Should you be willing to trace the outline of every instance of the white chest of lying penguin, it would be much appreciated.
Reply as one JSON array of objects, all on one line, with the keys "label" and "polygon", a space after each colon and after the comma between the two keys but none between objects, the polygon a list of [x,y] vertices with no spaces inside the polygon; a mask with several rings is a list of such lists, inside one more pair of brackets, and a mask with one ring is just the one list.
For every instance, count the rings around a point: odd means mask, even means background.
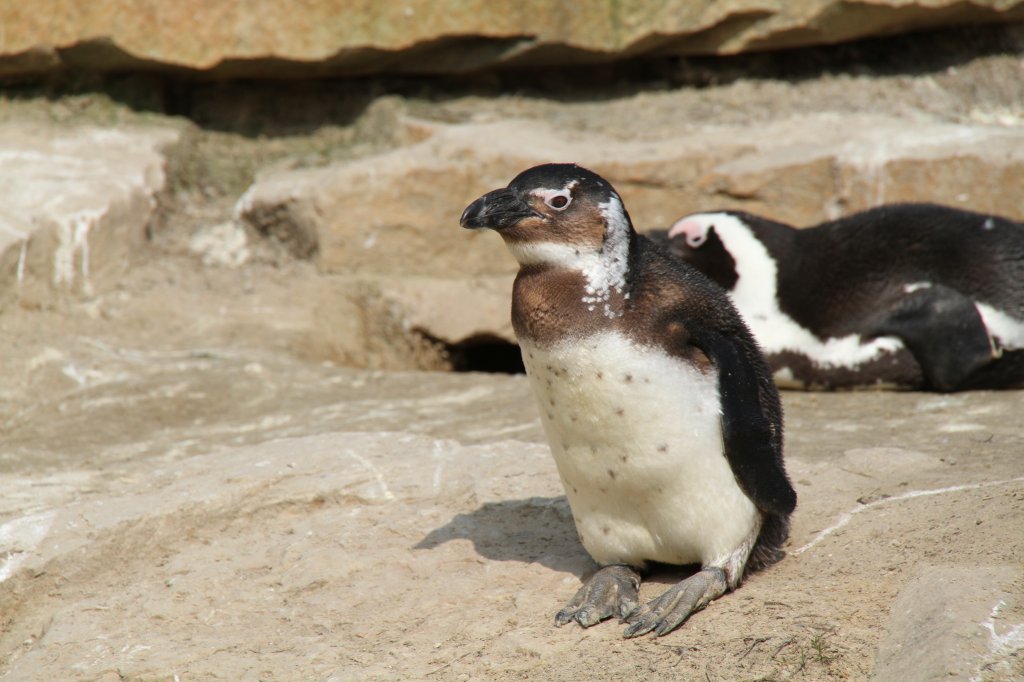
[{"label": "white chest of lying penguin", "polygon": [[[558,626],[573,620],[585,627],[616,615],[630,623],[625,635],[666,634],[713,599],[738,586],[746,570],[773,563],[785,538],[796,498],[783,469],[781,407],[767,367],[746,327],[723,293],[699,273],[675,261],[636,234],[615,190],[598,175],[574,165],[551,164],[524,171],[506,188],[488,193],[467,207],[460,221],[464,227],[496,229],[521,266],[513,290],[512,319],[546,432],[583,546],[601,566],[556,618]],[[639,571],[650,561],[701,565],[701,570],[645,606],[638,603]]]},{"label": "white chest of lying penguin", "polygon": [[639,345],[619,331],[606,331],[545,346],[521,341],[524,362],[542,415],[542,421],[584,547],[599,564],[623,563],[642,567],[645,561],[685,564],[724,561],[745,543],[752,544],[761,525],[757,509],[740,489],[723,451],[717,375],[683,363],[656,349]]}]

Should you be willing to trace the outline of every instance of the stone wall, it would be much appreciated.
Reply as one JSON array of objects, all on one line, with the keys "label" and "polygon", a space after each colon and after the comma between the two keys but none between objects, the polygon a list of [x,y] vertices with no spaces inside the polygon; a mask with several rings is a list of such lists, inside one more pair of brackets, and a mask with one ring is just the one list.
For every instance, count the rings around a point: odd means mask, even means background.
[{"label": "stone wall", "polygon": [[322,272],[377,278],[383,296],[405,310],[412,326],[451,344],[480,333],[515,341],[508,323],[508,285],[517,267],[499,238],[490,232],[458,229],[459,212],[475,197],[505,184],[522,169],[548,161],[573,161],[598,171],[618,188],[638,230],[666,227],[685,213],[729,207],[759,213],[802,227],[888,202],[929,201],[1024,219],[1020,185],[1024,174],[1024,128],[904,120],[888,116],[821,113],[750,126],[702,125],[683,136],[649,140],[619,140],[524,120],[438,125],[407,119],[404,124],[429,133],[422,142],[361,160],[308,169],[272,171],[261,176],[236,205],[236,218],[256,231],[275,236],[291,246],[296,256],[313,258]]},{"label": "stone wall", "polygon": [[110,71],[138,70],[195,71],[220,77],[312,76],[393,73],[460,73],[494,66],[579,64],[642,56],[732,54],[748,51],[830,44],[875,35],[893,34],[934,27],[1024,20],[1024,3],[1019,0],[799,0],[722,0],[710,3],[639,0],[614,3],[592,0],[561,4],[542,0],[414,0],[370,3],[347,0],[309,0],[298,5],[274,1],[144,0],[42,0],[31,3],[3,3],[0,13],[0,76],[23,76],[64,69]]},{"label": "stone wall", "polygon": [[13,301],[32,308],[52,300],[55,293],[89,297],[115,283],[129,265],[130,257],[144,244],[147,227],[157,207],[156,195],[165,185],[165,158],[162,151],[178,142],[178,132],[169,127],[107,128],[92,126],[61,127],[43,123],[0,126],[0,183],[4,197],[0,209],[0,310]]},{"label": "stone wall", "polygon": [[[254,271],[269,262],[282,274],[262,295],[290,302],[278,315],[255,310],[210,316],[227,339],[266,337],[304,356],[362,367],[438,368],[448,347],[513,339],[507,310],[514,263],[495,234],[459,229],[458,216],[468,202],[538,162],[571,161],[593,168],[616,184],[639,230],[658,228],[691,211],[734,208],[805,226],[886,202],[932,201],[1024,220],[1024,23],[728,59],[634,64],[620,70],[647,74],[641,83],[607,74],[598,83],[557,65],[644,55],[710,54],[829,42],[950,23],[1024,19],[1024,2],[773,2],[661,3],[595,3],[464,3],[448,13],[418,2],[351,7],[341,2],[311,2],[283,13],[276,3],[250,3],[244,16],[235,5],[178,3],[106,2],[0,7],[0,73],[19,78],[0,100],[0,311],[46,308],[61,300],[101,308],[121,282],[133,253],[143,268],[184,253],[199,264],[163,266],[182,282],[194,276],[189,267],[240,269],[238,281],[264,278]],[[461,79],[389,78],[404,71],[453,73],[497,65],[547,64],[552,68]],[[91,69],[100,77],[31,79],[31,75]],[[222,81],[221,76],[333,76],[332,78]],[[104,78],[102,71],[161,71],[153,78]],[[707,71],[693,83],[672,69]],[[357,72],[389,75],[355,81]]]}]

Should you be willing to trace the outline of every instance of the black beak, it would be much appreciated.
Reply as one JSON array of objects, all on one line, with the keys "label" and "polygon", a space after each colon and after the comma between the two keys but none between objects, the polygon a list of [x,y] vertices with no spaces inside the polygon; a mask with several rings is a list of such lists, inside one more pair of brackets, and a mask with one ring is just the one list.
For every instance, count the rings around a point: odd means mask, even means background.
[{"label": "black beak", "polygon": [[488,228],[498,230],[513,226],[525,218],[537,215],[527,204],[520,200],[514,192],[506,187],[485,194],[469,205],[464,211],[460,220],[461,226],[465,228]]}]

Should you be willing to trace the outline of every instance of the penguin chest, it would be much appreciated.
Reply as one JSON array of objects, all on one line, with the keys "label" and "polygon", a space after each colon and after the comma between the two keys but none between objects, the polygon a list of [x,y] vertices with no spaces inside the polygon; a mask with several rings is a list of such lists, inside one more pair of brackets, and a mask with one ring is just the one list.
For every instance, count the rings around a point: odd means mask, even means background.
[{"label": "penguin chest", "polygon": [[525,365],[539,405],[543,425],[584,547],[598,563],[642,565],[645,561],[710,564],[719,561],[756,536],[760,522],[759,512],[738,486],[724,453],[717,377],[656,348],[639,345],[618,332],[602,332],[580,339],[542,345],[520,340]]}]

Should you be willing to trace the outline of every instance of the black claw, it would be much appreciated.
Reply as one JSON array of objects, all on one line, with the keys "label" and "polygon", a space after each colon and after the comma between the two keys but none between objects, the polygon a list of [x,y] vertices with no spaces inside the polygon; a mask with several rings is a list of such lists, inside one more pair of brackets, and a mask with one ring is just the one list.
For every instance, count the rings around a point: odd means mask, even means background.
[{"label": "black claw", "polygon": [[580,625],[585,628],[595,624],[602,620],[601,613],[595,613],[594,609],[588,607],[584,607],[576,612],[575,621]]},{"label": "black claw", "polygon": [[655,627],[655,623],[651,623],[645,619],[634,623],[625,629],[624,634],[624,638],[631,638],[644,635],[650,632]]},{"label": "black claw", "polygon": [[560,627],[568,623],[573,620],[573,612],[568,608],[564,608],[555,615],[554,623],[556,627]]},{"label": "black claw", "polygon": [[668,634],[674,630],[682,621],[676,622],[665,620],[661,620],[657,625],[657,626],[654,630],[655,637],[661,637]]}]

